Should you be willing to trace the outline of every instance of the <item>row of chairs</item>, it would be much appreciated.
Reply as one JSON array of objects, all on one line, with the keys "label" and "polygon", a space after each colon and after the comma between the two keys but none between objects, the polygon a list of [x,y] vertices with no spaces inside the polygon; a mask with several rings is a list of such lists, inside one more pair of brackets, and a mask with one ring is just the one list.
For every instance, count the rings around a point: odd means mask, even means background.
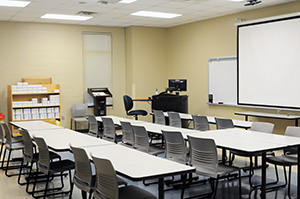
[{"label": "row of chairs", "polygon": [[[115,170],[109,160],[93,157],[92,163],[83,149],[77,148],[70,145],[70,147],[74,155],[75,162],[65,159],[64,161],[59,154],[49,150],[47,145],[44,139],[39,137],[34,137],[34,143],[26,130],[21,130],[22,137],[18,139],[18,143],[23,146],[17,149],[23,151],[23,156],[21,160],[21,165],[19,166],[18,181],[19,185],[26,185],[26,192],[35,198],[46,197],[54,195],[69,194],[69,198],[72,198],[73,184],[81,190],[82,190],[82,197],[86,198],[87,193],[89,193],[89,199],[93,196],[98,199],[109,198],[117,198],[156,199],[155,195],[135,186],[127,185],[127,182],[121,178],[117,177]],[[10,140],[11,133],[7,124],[1,123],[1,135],[0,139],[1,143],[9,144],[5,140]],[[59,187],[49,188],[49,184],[55,177],[61,177],[61,186]],[[69,174],[70,188],[68,191],[62,191],[64,185],[63,176],[65,176]],[[46,188],[37,190],[37,183],[44,182]],[[5,154],[2,159],[2,163],[6,162],[6,168],[2,166],[6,171],[9,164],[9,158],[5,162]],[[92,164],[96,171],[96,175],[92,175]],[[73,181],[72,179],[71,171],[75,169]],[[4,150],[12,150],[7,145]],[[33,171],[33,165],[36,164],[36,171]],[[24,181],[22,182],[22,175],[26,176]],[[29,172],[25,172],[25,168],[29,168]],[[30,189],[30,184],[33,184],[31,191]],[[3,139],[4,135],[9,139]]]},{"label": "row of chairs", "polygon": [[[181,132],[169,132],[163,131],[163,135],[166,142],[166,146],[165,150],[154,146],[150,145],[148,134],[144,126],[130,125],[132,124],[128,122],[121,122],[122,132],[122,137],[121,144],[154,155],[165,153],[165,158],[170,158],[184,164],[189,164],[194,166],[198,168],[196,173],[206,176],[211,177],[211,181],[212,185],[214,188],[210,194],[213,195],[216,193],[216,189],[219,178],[230,173],[235,171],[239,171],[239,169],[235,167],[223,165],[216,166],[213,162],[207,162],[203,163],[199,158],[201,154],[197,154],[198,150],[199,143],[195,144],[190,143],[190,145],[194,150],[190,153],[192,158],[188,162],[188,154],[189,154],[186,143],[183,138]],[[116,136],[116,132],[112,118],[102,118],[103,126],[103,133],[101,137],[104,139],[115,142],[117,143]],[[217,161],[217,157],[216,148],[215,144],[213,140],[209,140],[210,143],[208,148],[204,147],[208,150],[207,153],[211,153],[213,148],[213,154],[212,158]],[[198,140],[194,142],[205,142],[206,140],[195,138],[188,138],[191,140]],[[214,168],[210,173],[202,172],[208,168]],[[203,152],[203,157],[208,155]],[[216,186],[213,186],[215,183],[216,180]],[[205,145],[199,144],[205,147]],[[211,164],[215,166],[211,167]],[[191,154],[195,154],[194,156]]]},{"label": "row of chairs", "polygon": [[[204,194],[210,196],[215,196],[218,181],[220,178],[230,173],[237,171],[239,172],[239,168],[231,166],[221,164],[216,164],[217,160],[217,155],[216,146],[213,140],[209,139],[205,139],[189,137],[189,139],[191,150],[189,151],[188,147],[186,142],[182,136],[181,132],[176,132],[162,131],[165,142],[165,150],[159,149],[159,153],[165,153],[165,157],[175,161],[183,164],[187,164],[193,166],[197,168],[197,174],[203,175],[209,177],[213,188],[211,193]],[[151,154],[157,154],[157,150],[155,153],[149,149],[149,140],[146,129],[142,126],[138,126],[132,125],[128,122],[121,122],[122,129],[123,135],[122,144],[128,146],[136,148],[140,150]],[[205,157],[212,161],[203,161],[203,157]],[[184,188],[182,193],[184,195]],[[105,126],[104,122],[102,126]]]},{"label": "row of chairs", "polygon": [[[282,185],[268,187],[267,191],[273,190],[277,188],[284,187],[288,184],[288,197],[291,198],[290,194],[291,178],[291,167],[297,164],[297,157],[291,155],[297,154],[297,148],[293,148],[288,150],[284,150],[283,154],[279,156],[275,156],[274,152],[267,152],[267,162],[275,165],[276,181],[268,184],[276,184],[279,182],[279,178],[277,166],[283,166],[285,179],[285,183]],[[250,161],[250,165],[249,172],[250,170],[249,179],[249,183],[252,188],[256,188],[261,185],[253,186],[251,178],[254,174],[254,166],[253,157],[243,153],[236,151],[230,151],[229,163],[231,166],[236,155],[240,156],[249,157]],[[206,131],[210,129],[208,120],[206,116],[200,116],[192,115],[194,127],[195,130]],[[251,126],[250,130],[265,133],[273,133],[274,124],[266,122],[253,122]],[[233,122],[231,119],[221,118],[215,118],[216,124],[216,129],[223,129],[234,128]],[[181,119],[179,113],[173,112],[168,112],[169,122],[170,126],[181,127]],[[157,110],[153,110],[155,123],[164,125],[166,124],[165,117],[163,111]],[[285,136],[293,136],[300,137],[300,127],[288,126],[285,132]],[[287,166],[289,169],[289,176],[287,179],[286,168]],[[185,161],[183,156],[179,154],[179,160]],[[254,156],[255,160],[255,166],[257,161],[258,156]],[[178,160],[178,154],[173,154]],[[172,136],[176,136],[173,133]],[[166,135],[164,135],[164,136],[166,140]],[[167,146],[167,140],[166,142],[166,148]]]},{"label": "row of chairs", "polygon": [[[195,131],[196,130],[205,131],[210,130],[209,124],[208,120],[206,116],[202,116],[192,115],[192,117]],[[178,128],[182,128],[182,121],[180,117],[179,113],[175,112],[168,112],[169,124],[169,126],[178,127]],[[154,123],[164,125],[166,125],[166,121],[165,116],[163,111],[159,110],[153,110],[154,119]]]}]

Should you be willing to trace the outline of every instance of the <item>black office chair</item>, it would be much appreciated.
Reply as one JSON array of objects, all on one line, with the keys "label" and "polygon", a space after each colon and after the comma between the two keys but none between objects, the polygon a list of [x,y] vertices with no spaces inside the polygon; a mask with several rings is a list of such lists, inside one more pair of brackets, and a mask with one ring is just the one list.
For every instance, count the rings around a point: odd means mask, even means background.
[{"label": "black office chair", "polygon": [[146,116],[148,114],[147,111],[143,110],[131,110],[133,107],[133,102],[132,98],[127,95],[124,95],[123,98],[125,108],[126,112],[127,115],[134,116],[136,121],[137,119],[138,121],[138,115]]}]

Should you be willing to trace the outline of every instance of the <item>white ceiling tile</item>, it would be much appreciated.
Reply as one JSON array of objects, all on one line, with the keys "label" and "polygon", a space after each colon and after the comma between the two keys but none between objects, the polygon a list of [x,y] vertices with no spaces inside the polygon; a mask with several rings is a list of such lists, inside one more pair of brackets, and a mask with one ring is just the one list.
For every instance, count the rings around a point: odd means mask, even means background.
[{"label": "white ceiling tile", "polygon": [[[31,4],[24,8],[0,7],[0,21],[23,21],[45,23],[77,24],[84,25],[101,25],[123,27],[138,25],[144,26],[161,27],[170,27],[192,22],[243,11],[256,9],[294,1],[297,0],[262,0],[262,3],[254,6],[244,7],[245,2],[234,2],[226,0],[199,0],[199,3],[194,0],[194,4],[185,0],[139,0],[131,4],[123,4],[119,3],[103,5],[99,4],[97,0],[31,0]],[[40,19],[40,16],[47,13],[68,14],[75,14],[80,11],[86,11],[97,12],[93,19],[81,22],[75,21],[64,21],[44,19]],[[132,16],[129,14],[142,10],[183,14],[183,16],[169,20],[144,17]]]}]

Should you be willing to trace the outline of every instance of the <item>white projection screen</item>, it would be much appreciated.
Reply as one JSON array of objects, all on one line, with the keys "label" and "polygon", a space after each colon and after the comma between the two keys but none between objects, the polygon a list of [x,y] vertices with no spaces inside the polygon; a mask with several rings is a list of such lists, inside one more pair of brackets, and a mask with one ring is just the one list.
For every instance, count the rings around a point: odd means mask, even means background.
[{"label": "white projection screen", "polygon": [[237,52],[238,64],[238,87],[237,91],[238,101],[238,105],[244,105],[257,106],[293,109],[300,109],[300,15],[292,17],[242,25],[238,25],[238,48]]}]

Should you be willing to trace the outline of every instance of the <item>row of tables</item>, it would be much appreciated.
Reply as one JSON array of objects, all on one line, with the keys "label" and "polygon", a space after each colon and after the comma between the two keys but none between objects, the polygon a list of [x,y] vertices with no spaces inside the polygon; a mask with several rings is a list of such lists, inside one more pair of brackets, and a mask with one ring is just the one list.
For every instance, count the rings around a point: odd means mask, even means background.
[{"label": "row of tables", "polygon": [[[17,122],[12,122],[12,125],[22,128],[27,129],[31,135],[44,137],[48,145],[55,150],[64,150],[69,148],[68,143],[84,148],[87,152],[92,154],[97,157],[104,157],[111,160],[118,174],[128,178],[133,181],[158,178],[159,180],[159,198],[164,198],[164,189],[163,178],[167,176],[179,174],[184,174],[195,171],[195,168],[188,166],[179,164],[165,159],[153,156],[103,140],[92,137],[59,127],[55,129],[40,130],[35,123],[33,130],[28,124]],[[129,119],[115,116],[104,116],[111,118],[115,125],[120,125],[121,120],[129,122],[133,125],[137,125],[144,126],[148,132],[162,134],[161,130],[170,131],[180,131],[186,139],[187,135],[195,137],[208,138],[214,139],[217,146],[223,150],[223,155],[226,150],[234,150],[253,155],[262,154],[262,175],[261,198],[266,199],[266,152],[271,151],[278,150],[290,147],[298,147],[298,153],[300,149],[300,138],[291,137],[273,134],[269,134],[251,131],[237,128],[233,129],[214,130],[203,132],[190,129],[179,128],[139,121]],[[300,175],[297,176],[297,185],[300,185]],[[300,162],[298,157],[298,174],[300,173]],[[102,122],[101,116],[95,118],[100,122]],[[300,192],[300,186],[297,186],[298,196]],[[188,114],[180,116],[188,117]],[[56,141],[62,137],[62,141]],[[249,123],[244,124],[249,125]]]},{"label": "row of tables", "polygon": [[[223,150],[223,158],[225,155],[227,150],[233,150],[245,153],[249,155],[256,155],[261,154],[262,158],[262,172],[261,179],[262,183],[261,190],[261,198],[264,199],[266,198],[266,152],[271,151],[280,150],[285,148],[294,147],[298,147],[298,152],[300,152],[300,138],[286,136],[273,134],[269,134],[236,128],[232,129],[213,130],[202,132],[196,130],[180,128],[139,121],[132,120],[119,117],[115,116],[105,116],[110,118],[114,121],[115,125],[120,125],[120,121],[124,121],[131,122],[132,125],[140,125],[145,127],[147,131],[153,133],[162,134],[161,130],[170,131],[180,131],[185,139],[187,135],[195,137],[208,138],[214,139],[217,146]],[[246,129],[250,128],[252,123],[250,122],[237,120],[240,128],[241,127]],[[297,175],[297,187],[298,199],[300,196],[300,175]],[[180,114],[181,119],[185,119],[190,120],[192,116],[188,114]],[[300,173],[300,166],[299,155],[298,157],[298,169],[297,173]],[[213,117],[210,117],[211,123],[215,123]],[[101,117],[95,118],[101,123]],[[234,124],[237,126],[237,123]]]},{"label": "row of tables", "polygon": [[138,181],[150,179],[158,179],[159,182],[158,187],[158,199],[164,199],[164,177],[165,177],[190,173],[195,171],[196,168],[181,164],[162,158],[150,155],[146,153],[107,141],[84,134],[68,129],[41,121],[27,121],[25,122],[10,122],[13,126],[27,130],[31,136],[43,137],[50,148],[56,151],[70,151],[69,144],[85,149],[88,154],[91,154],[96,157],[109,159],[112,163],[118,175],[125,177],[133,181]]}]

